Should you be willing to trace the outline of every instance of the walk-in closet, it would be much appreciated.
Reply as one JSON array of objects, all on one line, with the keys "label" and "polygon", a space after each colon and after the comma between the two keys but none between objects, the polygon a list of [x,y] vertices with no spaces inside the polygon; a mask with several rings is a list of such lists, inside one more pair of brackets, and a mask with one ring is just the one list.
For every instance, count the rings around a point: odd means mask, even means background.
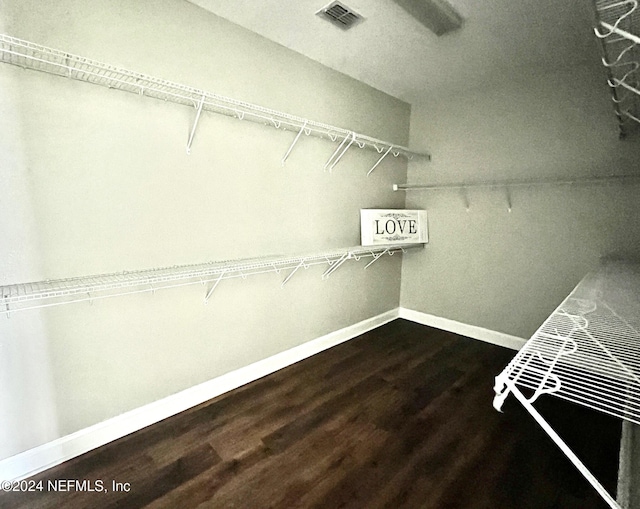
[{"label": "walk-in closet", "polygon": [[640,106],[640,10],[637,0],[302,0],[297,2],[198,0],[3,0],[0,13],[0,507],[23,508],[294,508],[640,508]]}]

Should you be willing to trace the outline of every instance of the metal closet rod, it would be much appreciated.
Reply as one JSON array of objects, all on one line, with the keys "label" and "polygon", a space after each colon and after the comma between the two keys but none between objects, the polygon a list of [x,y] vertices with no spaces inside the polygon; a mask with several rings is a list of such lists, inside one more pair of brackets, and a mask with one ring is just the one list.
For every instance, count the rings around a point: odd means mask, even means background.
[{"label": "metal closet rod", "polygon": [[393,184],[393,191],[426,190],[453,189],[482,188],[506,188],[524,186],[559,185],[588,184],[596,184],[640,179],[640,174],[636,175],[615,175],[595,177],[574,178],[570,179],[565,178],[545,179],[513,180],[486,181],[463,183],[465,182],[446,184]]},{"label": "metal closet rod", "polygon": [[373,149],[383,155],[376,165],[390,152],[394,156],[402,155],[410,159],[415,156],[430,159],[430,153],[414,151],[406,147],[349,130],[264,107],[136,72],[131,71],[9,36],[0,33],[0,61],[25,68],[35,70],[107,87],[194,107],[196,114],[187,144],[187,150],[189,154],[201,112],[204,110],[235,117],[241,120],[245,119],[283,129],[298,131],[298,135],[283,159],[283,164],[302,133],[332,140],[351,140],[349,146],[354,143],[361,148]]},{"label": "metal closet rod", "polygon": [[86,276],[0,286],[0,311],[8,316],[15,311],[48,307],[75,302],[91,301],[106,298],[141,293],[152,293],[158,290],[197,284],[209,285],[204,298],[206,304],[222,280],[273,272],[279,275],[283,271],[289,272],[281,282],[281,286],[285,285],[299,269],[317,265],[328,265],[321,277],[325,280],[348,260],[358,261],[362,258],[371,258],[364,268],[368,267],[383,256],[405,251],[412,248],[425,247],[421,244],[392,245],[359,246],[303,255],[285,255],[169,267]]}]

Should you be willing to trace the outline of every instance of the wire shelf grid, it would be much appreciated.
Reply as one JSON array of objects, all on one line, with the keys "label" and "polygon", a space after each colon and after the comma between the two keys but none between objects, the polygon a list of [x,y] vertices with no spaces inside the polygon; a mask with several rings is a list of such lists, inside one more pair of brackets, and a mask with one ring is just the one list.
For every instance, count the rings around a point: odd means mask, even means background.
[{"label": "wire shelf grid", "polygon": [[382,154],[388,150],[395,157],[401,155],[409,159],[416,157],[430,158],[430,154],[415,151],[403,146],[321,122],[311,120],[246,102],[110,65],[6,35],[0,33],[0,61],[6,63],[115,89],[194,107],[199,111],[203,110],[258,122],[280,129],[286,129],[335,141],[352,139],[358,147],[373,149]]},{"label": "wire shelf grid", "polygon": [[612,263],[607,265],[600,271],[585,278],[550,316],[519,352],[498,378],[533,392],[531,403],[541,394],[550,394],[635,423],[640,424],[640,265]]},{"label": "wire shelf grid", "polygon": [[620,133],[623,138],[630,131],[632,126],[637,129],[637,125],[640,121],[640,87],[638,83],[637,71],[640,66],[640,50],[637,46],[640,42],[640,11],[637,0],[595,0],[597,26],[595,32],[601,42],[603,56],[602,62],[606,69],[620,128]]},{"label": "wire shelf grid", "polygon": [[9,313],[21,310],[40,308],[81,301],[91,301],[96,299],[137,293],[152,292],[156,290],[196,284],[205,284],[222,280],[271,272],[292,271],[282,285],[299,269],[317,265],[328,265],[328,269],[322,276],[326,278],[347,260],[359,260],[363,258],[373,258],[369,265],[384,255],[391,255],[412,248],[423,247],[423,244],[404,244],[400,245],[380,245],[368,247],[360,246],[304,255],[273,256],[187,265],[68,278],[16,284],[0,285],[0,310]]}]

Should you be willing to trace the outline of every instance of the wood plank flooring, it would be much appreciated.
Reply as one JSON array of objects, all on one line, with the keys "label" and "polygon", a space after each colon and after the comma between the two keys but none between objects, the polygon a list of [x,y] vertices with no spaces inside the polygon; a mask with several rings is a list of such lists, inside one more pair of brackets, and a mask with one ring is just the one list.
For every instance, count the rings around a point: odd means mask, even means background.
[{"label": "wood plank flooring", "polygon": [[[595,492],[511,396],[501,414],[492,409],[493,381],[515,352],[398,319],[367,334],[35,476],[32,480],[45,482],[44,492],[0,494],[0,507],[13,509],[66,508],[326,508],[433,508],[588,509],[606,507]],[[620,425],[617,420],[544,396],[536,405],[608,488],[615,491]],[[47,481],[70,480],[102,481],[107,492],[49,491]],[[131,484],[129,492],[114,492],[112,481]]]}]

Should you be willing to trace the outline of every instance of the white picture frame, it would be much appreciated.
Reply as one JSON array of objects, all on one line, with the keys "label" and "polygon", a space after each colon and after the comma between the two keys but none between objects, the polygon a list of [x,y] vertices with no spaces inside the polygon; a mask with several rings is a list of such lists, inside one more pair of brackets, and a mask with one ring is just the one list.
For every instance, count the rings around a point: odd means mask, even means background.
[{"label": "white picture frame", "polygon": [[428,242],[427,210],[389,209],[361,209],[361,246],[373,245],[416,244]]}]

